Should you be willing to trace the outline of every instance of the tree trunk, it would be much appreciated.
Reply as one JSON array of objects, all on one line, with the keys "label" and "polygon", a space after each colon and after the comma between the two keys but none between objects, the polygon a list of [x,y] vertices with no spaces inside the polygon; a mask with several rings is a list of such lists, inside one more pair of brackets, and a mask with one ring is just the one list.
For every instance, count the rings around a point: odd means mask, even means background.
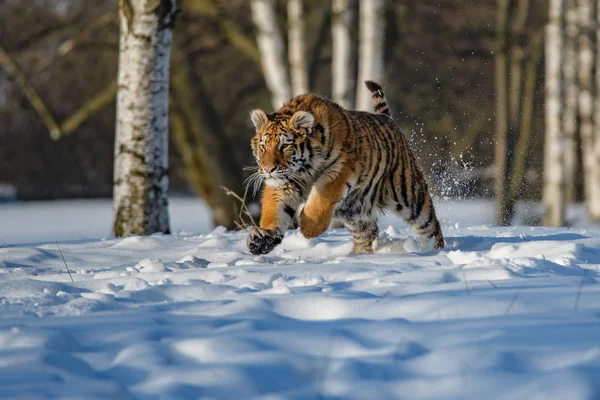
[{"label": "tree trunk", "polygon": [[251,0],[252,18],[256,28],[256,33],[258,46],[261,57],[261,63],[264,77],[268,88],[272,95],[272,103],[274,110],[278,109],[288,100],[292,97],[292,91],[287,69],[283,36],[278,24],[274,7],[274,0]]},{"label": "tree trunk", "polygon": [[579,52],[578,56],[579,66],[578,70],[579,84],[580,132],[581,136],[584,179],[584,194],[586,201],[590,201],[593,197],[595,183],[593,181],[593,138],[594,134],[592,85],[594,84],[593,79],[593,47],[592,37],[593,9],[591,0],[578,0],[578,11],[580,31],[579,34]]},{"label": "tree trunk", "polygon": [[565,104],[563,116],[563,127],[565,138],[564,159],[565,157],[565,179],[566,201],[573,202],[576,200],[576,184],[577,156],[577,137],[578,97],[579,88],[578,79],[578,54],[577,50],[578,30],[578,11],[576,0],[566,0],[564,58],[564,78]]},{"label": "tree trunk", "polygon": [[[514,138],[518,137],[521,113],[523,85],[524,65],[526,54],[527,40],[530,35],[530,31],[527,27],[529,12],[530,0],[517,0],[516,12],[513,18],[513,25],[508,35],[510,35],[508,53],[510,59],[509,82],[509,97],[510,101],[509,120],[509,154],[514,146],[510,146]],[[510,9],[509,14],[513,12]]]},{"label": "tree trunk", "polygon": [[[588,154],[589,160],[583,159],[589,164],[588,168],[590,176],[588,182],[585,182],[585,186],[590,186],[589,194],[586,197],[589,218],[595,221],[600,221],[600,70],[600,3],[597,4],[595,23],[590,26],[590,30],[596,32],[595,54],[596,58],[595,94],[594,103],[594,124],[593,135],[588,141],[590,146],[593,146],[593,154]],[[585,143],[584,145],[584,156],[585,154]]]},{"label": "tree trunk", "polygon": [[[594,49],[597,62],[600,66],[600,53],[598,49],[598,43],[594,46],[593,33],[597,34],[600,41],[600,35],[594,15],[599,19],[598,12],[594,6],[595,2],[578,0],[580,30],[579,39],[579,60],[580,66],[579,71],[580,87],[579,103],[580,109],[580,130],[582,145],[582,149],[584,184],[584,195],[587,206],[588,216],[593,220],[600,220],[600,146],[598,142],[600,123],[600,97],[597,92],[600,85],[600,73],[596,72],[596,81],[594,82],[593,72],[594,68]],[[594,83],[596,87],[596,95],[594,99]]]},{"label": "tree trunk", "polygon": [[177,10],[175,1],[162,1],[158,7],[155,1],[133,0],[119,0],[120,42],[115,149],[114,188],[114,207],[115,217],[113,231],[116,237],[133,234],[145,235],[157,232],[169,233],[168,194],[168,120],[169,64],[172,31]]},{"label": "tree trunk", "polygon": [[359,7],[360,20],[359,23],[359,66],[357,87],[356,110],[372,111],[373,107],[371,94],[364,84],[364,81],[371,80],[381,83],[383,76],[383,66],[384,24],[384,4],[383,0],[360,0]]},{"label": "tree trunk", "polygon": [[497,20],[495,51],[495,80],[496,102],[496,117],[495,126],[496,130],[495,141],[494,180],[494,192],[497,204],[496,224],[502,226],[510,224],[510,218],[507,211],[507,204],[508,196],[506,184],[508,168],[507,164],[508,154],[509,114],[510,105],[509,90],[509,67],[508,63],[510,43],[509,18],[512,7],[512,2],[508,0],[498,0],[496,22]]},{"label": "tree trunk", "polygon": [[529,157],[531,139],[532,135],[532,125],[534,114],[534,109],[535,91],[538,78],[538,71],[543,51],[543,25],[539,31],[534,34],[529,47],[530,53],[525,70],[524,85],[522,96],[521,124],[520,128],[519,137],[516,147],[514,165],[510,182],[510,189],[508,199],[509,204],[508,208],[514,213],[515,205],[521,191],[527,170],[527,161]]},{"label": "tree trunk", "polygon": [[240,205],[233,197],[227,196],[221,186],[227,187],[239,195],[243,195],[243,170],[239,161],[232,155],[228,136],[224,130],[210,96],[200,76],[194,76],[182,50],[181,44],[185,38],[173,44],[173,70],[171,75],[172,93],[174,114],[172,120],[173,138],[184,165],[186,178],[194,190],[204,199],[211,209],[214,226],[224,226],[228,229],[235,229]]},{"label": "tree trunk", "polygon": [[346,109],[354,109],[354,75],[352,59],[351,25],[354,20],[352,2],[351,0],[333,0],[332,5],[332,84],[333,100]]},{"label": "tree trunk", "polygon": [[[529,56],[528,67],[531,63],[534,51],[530,46],[533,35],[527,24],[529,20],[530,0],[518,0],[517,4],[509,4],[505,17],[499,17],[499,23],[504,18],[510,19],[514,21],[511,32],[504,31],[506,54],[510,60],[509,72],[506,81],[510,83],[508,88],[509,106],[509,111],[506,135],[504,140],[505,144],[505,154],[503,159],[498,159],[504,174],[498,174],[497,179],[503,179],[503,182],[497,182],[498,187],[502,186],[502,190],[498,198],[497,225],[510,225],[516,212],[517,191],[513,191],[513,183],[510,177],[523,178],[519,175],[526,171],[516,169],[515,160],[523,152],[528,150],[524,147],[517,146],[517,142],[528,144],[531,131],[522,132],[521,129],[529,116],[524,115],[525,107],[529,106],[526,101],[532,102],[531,95],[528,99],[524,90],[524,76],[527,72],[525,64],[526,56]],[[511,18],[514,6],[517,14]],[[520,186],[520,182],[513,182],[515,184]],[[536,72],[534,69],[533,74],[535,79]],[[523,163],[519,168],[526,167]],[[526,50],[530,50],[528,55]]]},{"label": "tree trunk", "polygon": [[304,26],[304,17],[302,0],[288,0],[288,49],[292,90],[292,95],[295,96],[309,92],[308,83],[308,79],[306,63],[306,58]]},{"label": "tree trunk", "polygon": [[543,195],[544,213],[544,224],[551,226],[564,226],[565,203],[564,178],[564,135],[561,117],[564,107],[563,75],[562,66],[563,60],[564,30],[562,18],[564,11],[564,0],[549,0],[549,19],[546,30],[546,74],[545,78],[546,90],[546,107],[544,155],[544,191]]}]

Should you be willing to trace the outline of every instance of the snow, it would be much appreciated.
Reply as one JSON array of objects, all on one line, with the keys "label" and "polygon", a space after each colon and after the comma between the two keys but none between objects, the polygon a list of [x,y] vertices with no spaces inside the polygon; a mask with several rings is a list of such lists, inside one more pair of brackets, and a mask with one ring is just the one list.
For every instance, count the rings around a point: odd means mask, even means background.
[{"label": "snow", "polygon": [[[570,210],[575,227],[557,229],[523,226],[500,228],[490,226],[489,204],[445,202],[438,206],[449,248],[439,252],[425,251],[414,239],[414,233],[394,219],[384,219],[375,255],[351,256],[351,236],[344,230],[331,230],[317,239],[306,240],[298,231],[288,231],[281,246],[268,256],[253,256],[245,249],[246,232],[225,232],[221,227],[211,231],[203,204],[182,198],[172,202],[173,235],[119,238],[106,237],[110,226],[110,203],[101,201],[0,205],[4,247],[0,248],[0,398],[13,399],[395,399],[600,399],[600,229],[582,221],[580,210]],[[58,241],[74,281],[70,279],[54,239]]]},{"label": "snow", "polygon": [[[42,242],[59,240],[76,240],[108,237],[112,229],[113,215],[113,204],[111,199],[94,199],[92,200],[71,200],[0,203],[0,239],[0,243],[15,244],[30,242]],[[212,223],[207,205],[199,199],[192,198],[170,197],[169,202],[169,208],[172,230],[178,232],[182,231],[204,233],[210,232]]]}]

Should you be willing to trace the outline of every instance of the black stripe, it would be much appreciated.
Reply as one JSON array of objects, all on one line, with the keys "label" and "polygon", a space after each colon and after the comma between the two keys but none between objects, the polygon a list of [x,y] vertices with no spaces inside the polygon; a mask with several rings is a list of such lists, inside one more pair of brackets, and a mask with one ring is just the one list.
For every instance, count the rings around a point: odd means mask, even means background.
[{"label": "black stripe", "polygon": [[[373,141],[369,140],[370,148],[373,150],[369,154],[370,156],[369,161],[369,168],[367,169],[367,173],[370,178],[367,186],[363,192],[363,196],[367,196],[370,191],[371,187],[373,184],[373,179],[376,174],[378,170],[379,166],[375,168],[374,174],[371,174],[371,170],[374,165],[374,160],[373,153],[377,151],[377,160],[379,160],[381,156],[379,147],[378,142],[374,136],[373,138],[370,134],[366,137],[369,139],[373,139]],[[368,133],[372,133],[371,129]],[[366,127],[371,128],[370,125]]]},{"label": "black stripe", "polygon": [[408,206],[407,190],[406,183],[406,165],[403,166],[404,171],[403,171],[401,177],[400,175],[401,191],[401,195],[402,201],[404,206]]},{"label": "black stripe", "polygon": [[329,159],[334,148],[334,140],[333,135],[329,135],[329,145],[326,154],[325,159]]},{"label": "black stripe", "polygon": [[438,235],[440,232],[440,228],[439,224],[436,219],[435,222],[436,228],[427,236],[429,240],[430,239],[433,238],[433,237]]},{"label": "black stripe", "polygon": [[312,160],[312,145],[310,140],[306,140],[306,149],[307,147],[309,161]]},{"label": "black stripe", "polygon": [[417,230],[425,230],[431,223],[433,219],[434,215],[433,209],[432,209],[426,222],[425,222],[417,228],[419,229]]},{"label": "black stripe", "polygon": [[[389,145],[389,151],[388,151],[392,158],[391,157],[390,167],[387,172],[390,180],[390,190],[393,192],[394,200],[397,204],[397,195],[393,186],[393,178],[396,170],[398,166],[399,159],[399,155],[397,151],[396,146],[394,146],[394,139],[392,135],[386,135],[386,141]],[[384,205],[385,189],[385,185],[380,192],[379,203]],[[383,180],[388,177],[385,177]]]},{"label": "black stripe", "polygon": [[327,165],[322,171],[324,172],[332,166],[341,158],[342,154],[343,153],[339,153],[336,158]]},{"label": "black stripe", "polygon": [[383,181],[381,178],[376,184],[374,189],[371,195],[370,199],[370,203],[372,207],[376,205],[377,204],[375,200],[379,193],[381,188],[381,185]]},{"label": "black stripe", "polygon": [[325,140],[326,140],[324,127],[320,124],[316,124],[315,128],[318,133],[319,131],[320,135],[320,141],[322,146],[326,145],[325,144]]},{"label": "black stripe", "polygon": [[399,203],[399,200],[398,195],[396,191],[396,188],[394,183],[395,169],[390,173],[389,180],[389,184],[392,192],[393,198],[395,203]]},{"label": "black stripe", "polygon": [[412,207],[412,214],[410,219],[411,221],[415,220],[420,216],[424,203],[424,190],[423,188],[419,188],[418,192],[416,194],[415,202]]},{"label": "black stripe", "polygon": [[395,137],[390,137],[390,141],[392,144],[392,152],[394,156],[394,160],[393,165],[389,172],[389,184],[392,194],[394,202],[398,204],[399,200],[394,181],[394,178],[396,174],[397,169],[398,169],[401,157],[401,152],[398,148],[397,143],[394,147],[395,140],[394,142]]},{"label": "black stripe", "polygon": [[292,207],[286,204],[284,207],[284,212],[293,220],[295,216],[296,212]]},{"label": "black stripe", "polygon": [[406,185],[410,185],[410,200],[408,204],[407,204],[411,210],[411,214],[410,219],[415,219],[413,218],[414,212],[414,207],[415,203],[417,200],[416,198],[418,193],[416,191],[416,184],[415,167],[414,160],[409,160],[411,161],[409,164],[411,171],[411,181],[406,183],[408,184]]},{"label": "black stripe", "polygon": [[[378,132],[380,141],[382,141],[386,152],[382,156],[381,162],[383,165],[384,171],[382,175],[379,179],[373,192],[371,198],[371,206],[376,204],[375,200],[377,196],[380,199],[379,204],[383,204],[383,191],[382,186],[385,181],[385,172],[389,173],[387,166],[394,163],[395,159],[394,154],[391,149],[391,144],[389,140],[389,133],[387,129],[388,127],[384,125]],[[386,156],[384,161],[383,156]]]}]

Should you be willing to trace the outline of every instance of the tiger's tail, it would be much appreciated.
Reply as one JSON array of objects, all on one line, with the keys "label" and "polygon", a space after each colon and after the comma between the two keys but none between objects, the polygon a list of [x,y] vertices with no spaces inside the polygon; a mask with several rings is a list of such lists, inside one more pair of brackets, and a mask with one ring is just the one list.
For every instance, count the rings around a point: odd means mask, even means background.
[{"label": "tiger's tail", "polygon": [[370,80],[366,80],[365,84],[368,89],[372,94],[372,98],[375,104],[374,109],[376,113],[391,116],[383,90],[382,85]]}]

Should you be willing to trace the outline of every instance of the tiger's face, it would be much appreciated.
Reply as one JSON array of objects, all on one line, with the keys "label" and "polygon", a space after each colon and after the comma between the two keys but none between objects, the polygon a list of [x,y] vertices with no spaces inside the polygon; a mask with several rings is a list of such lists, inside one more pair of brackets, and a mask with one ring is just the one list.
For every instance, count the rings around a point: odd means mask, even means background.
[{"label": "tiger's face", "polygon": [[268,186],[279,186],[284,185],[292,181],[302,179],[310,170],[310,166],[313,156],[311,141],[314,125],[314,118],[311,113],[304,111],[297,111],[293,115],[273,114],[269,117],[261,110],[253,110],[250,115],[256,131],[256,136],[252,139],[251,144],[258,166],[258,173]]}]

